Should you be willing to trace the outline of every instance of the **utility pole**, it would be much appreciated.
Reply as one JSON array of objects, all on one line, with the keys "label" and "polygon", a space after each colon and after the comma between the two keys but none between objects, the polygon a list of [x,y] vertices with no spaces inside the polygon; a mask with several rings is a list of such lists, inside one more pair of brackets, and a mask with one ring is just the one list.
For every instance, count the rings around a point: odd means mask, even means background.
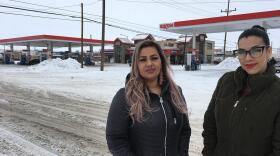
[{"label": "utility pole", "polygon": [[5,43],[4,45],[4,49],[3,58],[4,64],[6,64],[6,54]]},{"label": "utility pole", "polygon": [[184,37],[184,44],[183,57],[183,65],[181,66],[184,66],[186,62],[185,62],[186,48],[186,43],[187,33]]},{"label": "utility pole", "polygon": [[[227,9],[225,10],[221,10],[221,12],[226,12],[228,17],[230,15],[228,14],[234,11],[236,11],[236,8],[233,10],[228,9],[230,8],[230,0],[228,0],[228,2]],[[227,31],[225,31],[224,42],[224,47],[223,48],[224,54],[223,58],[225,59],[226,44],[227,36]]]},{"label": "utility pole", "polygon": [[102,39],[101,54],[101,69],[99,70],[103,71],[104,69],[104,50],[105,36],[105,0],[103,0],[102,16]]},{"label": "utility pole", "polygon": [[81,3],[81,68],[83,68],[84,55],[83,50],[83,3]]}]

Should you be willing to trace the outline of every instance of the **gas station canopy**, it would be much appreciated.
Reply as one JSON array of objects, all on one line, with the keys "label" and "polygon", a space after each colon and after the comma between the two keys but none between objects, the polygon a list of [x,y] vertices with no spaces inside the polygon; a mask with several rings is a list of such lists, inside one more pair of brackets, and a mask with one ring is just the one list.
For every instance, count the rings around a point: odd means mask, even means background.
[{"label": "gas station canopy", "polygon": [[[53,47],[68,47],[70,43],[71,47],[77,47],[81,46],[81,38],[71,37],[62,36],[46,35],[36,35],[34,36],[30,36],[14,38],[4,39],[0,39],[0,45],[9,45],[13,44],[15,46],[30,46],[28,45],[35,47],[48,47],[51,43]],[[84,37],[83,41],[84,46],[97,46],[102,44],[102,40],[92,39],[85,39]],[[113,41],[108,41],[108,40],[104,42],[106,43],[104,44],[111,45],[113,44]]]},{"label": "gas station canopy", "polygon": [[195,34],[210,33],[231,32],[238,31],[242,31],[251,27],[254,25],[260,25],[267,29],[271,29],[280,28],[280,10],[272,10],[274,11],[259,12],[243,14],[216,17],[200,19],[181,21],[179,21],[171,23],[161,24],[160,27],[161,30],[175,33],[184,34]]}]

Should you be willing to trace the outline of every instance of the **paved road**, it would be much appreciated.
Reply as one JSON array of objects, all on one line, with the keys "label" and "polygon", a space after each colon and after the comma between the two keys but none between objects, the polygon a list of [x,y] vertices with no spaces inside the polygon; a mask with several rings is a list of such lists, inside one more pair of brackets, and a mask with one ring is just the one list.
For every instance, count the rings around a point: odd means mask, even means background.
[{"label": "paved road", "polygon": [[84,99],[74,99],[50,93],[42,92],[35,90],[20,88],[11,84],[0,82],[0,154],[15,155],[97,155],[109,155],[106,145],[105,136],[105,126],[108,109],[108,104],[96,101],[91,101]]}]

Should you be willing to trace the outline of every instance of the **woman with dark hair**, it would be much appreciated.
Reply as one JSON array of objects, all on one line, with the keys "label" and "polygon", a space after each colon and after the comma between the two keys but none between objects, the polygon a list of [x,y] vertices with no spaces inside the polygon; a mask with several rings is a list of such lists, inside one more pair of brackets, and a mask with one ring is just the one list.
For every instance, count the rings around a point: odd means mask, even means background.
[{"label": "woman with dark hair", "polygon": [[163,53],[159,45],[153,41],[144,41],[138,45],[133,55],[131,71],[127,79],[126,86],[118,91],[112,101],[108,116],[106,134],[107,143],[110,151],[114,156],[188,156],[189,141],[191,131],[188,118],[186,102],[185,101],[181,90],[175,83],[171,77],[170,73],[171,69],[166,61]]},{"label": "woman with dark hair", "polygon": [[204,130],[202,134],[204,138],[204,143],[203,156],[280,156],[280,80],[275,74],[275,70],[274,66],[268,63],[272,53],[268,35],[264,28],[260,26],[255,26],[244,31],[238,38],[238,48],[235,52],[239,60],[241,66],[234,71],[226,73],[220,78],[204,117],[204,121],[203,126]]}]

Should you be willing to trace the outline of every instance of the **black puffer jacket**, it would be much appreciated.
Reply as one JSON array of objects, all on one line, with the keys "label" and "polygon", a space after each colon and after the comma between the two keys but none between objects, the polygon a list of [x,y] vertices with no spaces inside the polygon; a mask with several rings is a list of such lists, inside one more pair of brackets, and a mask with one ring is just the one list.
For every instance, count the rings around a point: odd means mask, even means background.
[{"label": "black puffer jacket", "polygon": [[[280,80],[275,74],[275,70],[273,66],[269,65],[267,70],[263,75],[248,76],[244,70],[240,67],[234,72],[226,73],[219,81],[208,108],[205,114],[203,127],[204,127],[203,135],[204,139],[204,148],[202,152],[204,156],[280,156]],[[244,87],[248,90],[246,94],[244,94]]]},{"label": "black puffer jacket", "polygon": [[[111,153],[115,156],[165,156],[165,137],[166,133],[167,133],[166,144],[166,156],[188,156],[189,141],[191,132],[189,122],[187,117],[177,111],[171,101],[168,90],[168,85],[162,92],[162,97],[155,94],[151,93],[150,92],[151,106],[155,110],[150,113],[145,113],[144,117],[145,121],[143,123],[135,122],[133,125],[128,113],[129,108],[125,98],[125,89],[123,88],[119,90],[113,99],[108,116],[106,132],[106,137],[108,146]],[[166,131],[166,125],[164,113],[160,101],[160,97],[163,101],[163,105],[167,118],[167,132]]]}]

